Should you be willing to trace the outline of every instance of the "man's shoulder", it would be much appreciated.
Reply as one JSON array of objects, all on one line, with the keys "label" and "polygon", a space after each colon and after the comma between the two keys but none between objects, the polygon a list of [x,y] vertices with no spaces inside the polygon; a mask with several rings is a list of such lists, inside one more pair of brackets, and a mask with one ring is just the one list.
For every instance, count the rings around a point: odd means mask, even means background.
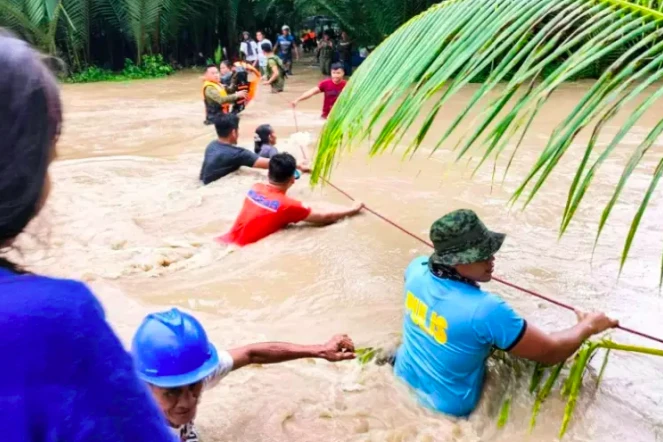
[{"label": "man's shoulder", "polygon": [[222,142],[218,140],[214,140],[209,143],[207,148],[210,149],[221,150],[234,151],[238,151],[245,150],[243,148],[226,143]]}]

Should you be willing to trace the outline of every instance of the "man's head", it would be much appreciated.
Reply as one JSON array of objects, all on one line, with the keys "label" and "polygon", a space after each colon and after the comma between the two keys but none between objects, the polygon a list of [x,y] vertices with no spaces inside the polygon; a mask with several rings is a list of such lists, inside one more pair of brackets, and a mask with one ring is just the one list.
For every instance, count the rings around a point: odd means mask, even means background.
[{"label": "man's head", "polygon": [[238,138],[239,117],[235,114],[229,113],[231,114],[223,114],[217,117],[214,121],[217,136],[230,144],[237,144]]},{"label": "man's head", "polygon": [[295,159],[290,153],[283,152],[275,155],[270,159],[268,172],[268,176],[270,183],[287,189],[293,185],[296,178],[295,176],[297,164]]},{"label": "man's head", "polygon": [[257,41],[260,42],[264,40],[264,35],[262,31],[257,31],[256,36]]},{"label": "man's head", "polygon": [[348,40],[348,35],[346,31],[342,31],[341,35],[341,39],[344,40]]},{"label": "man's head", "polygon": [[246,31],[244,31],[242,35],[244,41],[246,41],[250,40],[250,33]]},{"label": "man's head", "polygon": [[282,33],[285,37],[286,36],[290,34],[290,30],[289,26],[285,25],[282,28]]},{"label": "man's head", "polygon": [[205,76],[204,74],[204,76],[205,80],[217,83],[221,82],[220,81],[220,73],[218,68],[213,64],[210,64],[206,66]]},{"label": "man's head", "polygon": [[230,73],[231,73],[232,70],[230,61],[225,60],[220,63],[219,70],[220,76],[222,77]]},{"label": "man's head", "polygon": [[434,245],[435,252],[430,258],[430,264],[434,266],[441,266],[454,268],[460,275],[477,282],[487,282],[491,280],[494,267],[494,256],[500,249],[505,238],[505,234],[489,231],[473,210],[461,209],[450,213],[437,220],[432,226],[430,232],[430,238]]},{"label": "man's head", "polygon": [[272,52],[272,45],[268,42],[264,42],[261,44],[261,48],[264,54],[271,54]]},{"label": "man's head", "polygon": [[150,390],[160,409],[161,409],[170,425],[174,427],[179,427],[193,421],[197,412],[197,408],[203,388],[203,382],[201,381],[196,383],[180,387],[163,388],[148,383]]},{"label": "man's head", "polygon": [[331,66],[331,78],[333,82],[337,84],[341,82],[345,76],[344,65],[341,63],[336,62],[338,63],[333,63]]},{"label": "man's head", "polygon": [[218,352],[208,339],[205,331],[199,321],[192,316],[177,309],[147,315],[133,337],[131,351],[139,377],[148,384],[153,395],[171,426],[178,427],[189,423],[194,419],[205,381],[219,368]]},{"label": "man's head", "polygon": [[331,36],[328,31],[324,31],[322,37],[323,40],[325,41],[329,41],[331,37]]}]

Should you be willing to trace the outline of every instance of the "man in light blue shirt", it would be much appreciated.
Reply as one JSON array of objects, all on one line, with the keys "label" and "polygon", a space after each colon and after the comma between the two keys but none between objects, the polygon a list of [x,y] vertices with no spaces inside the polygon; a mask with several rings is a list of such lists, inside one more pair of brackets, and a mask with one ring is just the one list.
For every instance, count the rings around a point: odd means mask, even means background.
[{"label": "man in light blue shirt", "polygon": [[396,355],[395,373],[415,390],[422,404],[437,411],[460,417],[468,416],[475,408],[481,395],[485,373],[485,361],[494,347],[510,352],[515,355],[546,364],[554,364],[567,359],[577,350],[586,338],[619,324],[602,313],[585,314],[578,312],[578,324],[570,329],[549,334],[528,323],[499,297],[481,290],[478,283],[491,281],[494,265],[494,256],[501,247],[505,238],[504,234],[489,231],[472,210],[457,210],[441,218],[432,225],[430,235],[436,251],[431,257],[418,257],[408,266],[405,276],[405,308],[403,342]]}]

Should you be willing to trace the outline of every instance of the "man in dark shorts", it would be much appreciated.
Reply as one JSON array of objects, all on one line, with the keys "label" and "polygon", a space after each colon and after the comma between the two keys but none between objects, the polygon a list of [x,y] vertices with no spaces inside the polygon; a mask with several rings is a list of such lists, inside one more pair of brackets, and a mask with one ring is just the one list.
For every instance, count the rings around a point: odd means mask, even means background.
[{"label": "man in dark shorts", "polygon": [[323,80],[315,87],[306,92],[292,103],[292,107],[296,107],[299,102],[306,100],[320,93],[324,93],[324,98],[322,114],[322,118],[326,119],[331,111],[338,97],[344,89],[346,82],[344,79],[344,68],[342,63],[335,63],[331,65],[331,78]]},{"label": "man in dark shorts", "polygon": [[[253,152],[237,146],[238,136],[239,116],[232,114],[225,114],[218,116],[214,123],[218,139],[213,141],[207,146],[203,163],[200,175],[200,180],[206,185],[211,183],[231,173],[236,171],[243,166],[253,168],[268,169],[270,160],[259,156]],[[310,169],[305,165],[300,164],[296,167],[303,172],[310,172]]]}]

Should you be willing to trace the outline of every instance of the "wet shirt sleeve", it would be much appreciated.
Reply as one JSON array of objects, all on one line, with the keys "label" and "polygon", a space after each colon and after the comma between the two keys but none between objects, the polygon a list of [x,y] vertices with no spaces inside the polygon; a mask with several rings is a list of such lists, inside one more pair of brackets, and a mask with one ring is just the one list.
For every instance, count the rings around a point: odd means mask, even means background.
[{"label": "wet shirt sleeve", "polygon": [[288,224],[293,223],[297,223],[305,220],[310,215],[312,210],[307,206],[296,200],[288,199],[286,204],[288,204],[285,211],[286,215],[286,221]]},{"label": "wet shirt sleeve", "polygon": [[212,87],[207,87],[205,90],[205,97],[219,104],[223,104],[230,103],[236,101],[236,96],[233,94],[222,96],[216,88]]},{"label": "wet shirt sleeve", "polygon": [[526,321],[503,300],[497,296],[491,294],[487,294],[486,298],[479,304],[472,319],[474,330],[481,343],[492,345],[504,351],[509,351],[518,344],[525,332],[527,325]]},{"label": "wet shirt sleeve", "polygon": [[246,149],[241,149],[241,151],[237,154],[236,159],[238,166],[253,167],[256,162],[260,157],[256,154]]},{"label": "wet shirt sleeve", "polygon": [[221,380],[228,374],[232,371],[234,363],[233,359],[229,352],[225,351],[219,351],[218,355],[219,361],[219,365],[213,374],[204,380],[204,390],[210,389],[218,385]]}]

